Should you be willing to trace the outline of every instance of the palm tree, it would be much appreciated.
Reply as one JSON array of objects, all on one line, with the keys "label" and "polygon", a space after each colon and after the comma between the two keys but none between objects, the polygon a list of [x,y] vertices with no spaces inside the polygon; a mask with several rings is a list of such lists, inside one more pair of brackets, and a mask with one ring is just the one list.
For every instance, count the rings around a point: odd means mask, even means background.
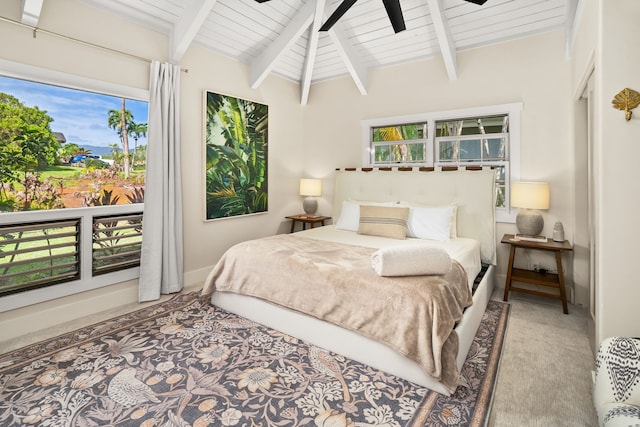
[{"label": "palm tree", "polygon": [[136,123],[132,121],[129,125],[128,131],[129,135],[134,138],[134,147],[131,164],[135,167],[135,155],[137,151],[138,145],[138,139],[142,137],[146,137],[147,132],[148,128],[148,123]]},{"label": "palm tree", "polygon": [[109,110],[108,122],[108,126],[113,129],[118,133],[122,144],[124,165],[123,166],[125,178],[129,178],[130,170],[129,145],[128,142],[128,129],[130,124],[133,120],[133,116],[131,112],[125,109],[125,99],[123,96],[120,110]]}]

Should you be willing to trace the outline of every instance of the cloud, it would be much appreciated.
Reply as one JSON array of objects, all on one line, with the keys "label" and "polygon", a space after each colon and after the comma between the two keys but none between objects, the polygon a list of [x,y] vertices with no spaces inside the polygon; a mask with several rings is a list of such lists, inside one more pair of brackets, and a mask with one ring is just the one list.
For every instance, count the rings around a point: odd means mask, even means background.
[{"label": "cloud", "polygon": [[[109,110],[119,110],[121,106],[121,98],[117,97],[21,80],[0,76],[0,91],[12,95],[25,105],[31,107],[37,106],[41,110],[45,110],[53,119],[51,126],[52,131],[63,133],[68,142],[80,145],[108,146],[112,144],[120,144],[120,139],[115,130],[108,127],[108,120]],[[136,123],[148,123],[148,103],[140,101],[127,100],[125,108],[131,111]],[[139,144],[146,144],[146,138],[139,138]]]}]

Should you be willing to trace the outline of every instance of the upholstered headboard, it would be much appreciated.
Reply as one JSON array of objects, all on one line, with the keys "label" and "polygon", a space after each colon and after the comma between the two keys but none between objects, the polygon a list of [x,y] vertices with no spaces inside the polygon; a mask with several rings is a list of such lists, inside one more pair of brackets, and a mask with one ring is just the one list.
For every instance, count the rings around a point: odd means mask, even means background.
[{"label": "upholstered headboard", "polygon": [[495,171],[487,169],[469,171],[465,170],[453,171],[366,171],[354,170],[336,171],[333,210],[334,222],[339,217],[343,200],[376,201],[406,201],[430,206],[447,205],[457,205],[457,233],[459,237],[468,237],[480,241],[482,262],[496,264],[495,223]]}]

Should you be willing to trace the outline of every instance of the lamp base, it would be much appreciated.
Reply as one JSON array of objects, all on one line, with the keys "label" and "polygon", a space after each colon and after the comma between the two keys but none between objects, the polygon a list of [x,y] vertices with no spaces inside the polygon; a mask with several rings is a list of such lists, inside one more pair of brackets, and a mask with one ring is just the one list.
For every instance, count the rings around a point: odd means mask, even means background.
[{"label": "lamp base", "polygon": [[318,204],[316,199],[312,197],[308,197],[303,200],[303,209],[306,214],[311,215],[315,214],[317,210]]},{"label": "lamp base", "polygon": [[519,233],[524,235],[531,236],[538,236],[542,232],[544,225],[544,221],[542,216],[539,212],[535,210],[525,209],[521,209],[518,214],[516,218],[516,223]]}]

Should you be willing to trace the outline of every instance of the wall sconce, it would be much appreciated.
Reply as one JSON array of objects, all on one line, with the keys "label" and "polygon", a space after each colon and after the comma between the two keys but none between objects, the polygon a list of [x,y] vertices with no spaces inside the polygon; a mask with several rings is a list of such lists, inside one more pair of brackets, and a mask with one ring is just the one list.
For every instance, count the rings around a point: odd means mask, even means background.
[{"label": "wall sconce", "polygon": [[614,108],[625,111],[625,117],[628,122],[631,118],[633,109],[640,105],[640,93],[634,90],[626,88],[616,94],[612,102]]},{"label": "wall sconce", "polygon": [[308,215],[314,215],[317,209],[318,202],[315,198],[321,195],[322,187],[322,181],[319,179],[300,179],[299,190],[299,194],[306,197],[303,201],[303,206],[304,212]]}]

